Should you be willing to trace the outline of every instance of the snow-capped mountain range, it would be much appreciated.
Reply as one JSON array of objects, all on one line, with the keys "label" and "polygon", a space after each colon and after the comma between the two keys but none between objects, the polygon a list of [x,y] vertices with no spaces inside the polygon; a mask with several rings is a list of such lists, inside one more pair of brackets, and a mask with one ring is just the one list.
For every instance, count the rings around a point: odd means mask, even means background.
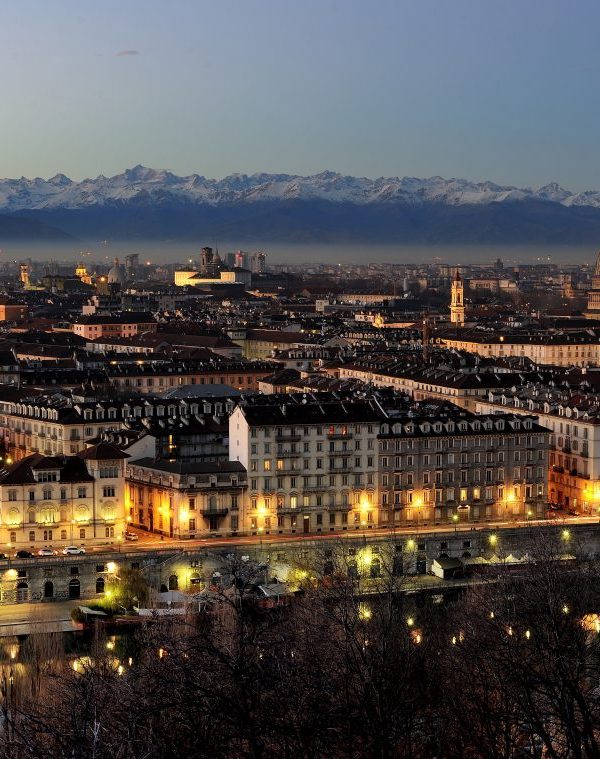
[{"label": "snow-capped mountain range", "polygon": [[251,175],[233,174],[219,180],[209,179],[196,174],[180,177],[166,170],[154,170],[138,165],[110,178],[102,176],[77,182],[60,173],[47,180],[39,178],[0,179],[0,213],[8,214],[25,211],[44,210],[68,210],[129,205],[202,205],[206,206],[233,205],[270,201],[306,200],[359,205],[400,204],[415,206],[433,203],[451,206],[485,205],[521,201],[537,201],[561,204],[566,207],[586,207],[600,208],[600,191],[570,192],[554,182],[539,188],[520,188],[487,182],[477,183],[462,179],[396,177],[372,179],[347,176],[327,171],[311,176],[260,173]]}]

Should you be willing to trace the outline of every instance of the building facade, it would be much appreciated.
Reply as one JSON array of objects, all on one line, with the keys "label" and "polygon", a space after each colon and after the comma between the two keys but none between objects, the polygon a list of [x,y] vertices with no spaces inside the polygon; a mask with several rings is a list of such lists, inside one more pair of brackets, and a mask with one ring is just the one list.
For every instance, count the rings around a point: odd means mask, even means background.
[{"label": "building facade", "polygon": [[596,513],[600,508],[600,401],[594,394],[587,395],[579,393],[571,397],[562,390],[538,387],[532,391],[527,388],[517,392],[490,393],[487,399],[477,402],[478,413],[491,414],[508,412],[521,415],[535,414],[542,425],[550,431],[548,465],[548,500],[551,504],[585,513]]},{"label": "building facade", "polygon": [[224,461],[201,463],[180,463],[144,458],[127,463],[126,514],[131,523],[144,530],[179,539],[190,539],[218,534],[224,535],[234,535],[243,530],[243,496],[247,485],[245,468],[238,462]]},{"label": "building facade", "polygon": [[43,546],[56,548],[72,544],[83,546],[114,543],[123,538],[126,523],[124,507],[124,462],[127,456],[114,446],[103,444],[89,448],[79,456],[59,457],[35,454],[13,464],[0,474],[0,539],[11,549],[34,550]]},{"label": "building facade", "polygon": [[246,531],[255,535],[331,532],[375,527],[378,522],[377,490],[378,486],[377,435],[385,414],[377,400],[316,402],[296,403],[287,401],[279,396],[269,396],[276,401],[265,406],[259,398],[255,405],[238,406],[231,415],[229,428],[230,458],[241,463],[248,471]]},{"label": "building facade", "polygon": [[547,493],[547,477],[549,432],[538,424],[536,417],[505,413],[497,416],[489,414],[478,416],[444,403],[439,412],[424,413],[428,404],[421,404],[420,410],[393,415],[381,427],[379,438],[379,477],[380,523],[387,525],[428,524],[525,519],[545,516]]}]

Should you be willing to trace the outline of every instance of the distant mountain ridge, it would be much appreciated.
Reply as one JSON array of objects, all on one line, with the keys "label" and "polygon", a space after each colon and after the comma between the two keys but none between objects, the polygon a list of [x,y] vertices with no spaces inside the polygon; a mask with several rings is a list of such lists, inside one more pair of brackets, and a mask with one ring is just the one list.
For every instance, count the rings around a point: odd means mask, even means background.
[{"label": "distant mountain ridge", "polygon": [[328,170],[311,176],[260,173],[251,175],[233,174],[219,180],[206,178],[197,174],[181,177],[165,170],[155,170],[139,165],[111,177],[100,176],[76,182],[60,173],[47,180],[39,178],[0,179],[0,212],[11,213],[26,210],[77,209],[131,202],[164,204],[169,202],[215,205],[269,201],[302,200],[306,201],[323,200],[331,202],[364,205],[383,203],[473,205],[531,200],[558,203],[565,206],[587,206],[600,209],[600,189],[575,193],[564,189],[554,182],[537,189],[498,185],[492,182],[473,182],[463,179],[396,177],[372,179],[346,176]]},{"label": "distant mountain ridge", "polygon": [[0,179],[0,213],[16,218],[26,218],[84,240],[110,239],[135,240],[212,240],[311,242],[360,242],[445,244],[597,244],[600,240],[600,190],[573,193],[553,183],[537,188],[523,188],[460,179],[396,177],[372,179],[353,177],[327,171],[310,176],[260,173],[251,175],[233,174],[217,181],[195,174],[183,177],[139,165],[114,176],[74,181],[60,173],[49,179]]}]

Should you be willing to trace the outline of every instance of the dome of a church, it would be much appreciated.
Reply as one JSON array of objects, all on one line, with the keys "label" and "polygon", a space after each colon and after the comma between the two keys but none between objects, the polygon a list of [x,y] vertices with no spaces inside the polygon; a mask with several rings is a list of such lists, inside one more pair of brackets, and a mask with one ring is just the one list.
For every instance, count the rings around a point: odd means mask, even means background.
[{"label": "dome of a church", "polygon": [[108,284],[116,284],[123,285],[125,282],[125,275],[122,264],[121,266],[118,258],[116,258],[113,265],[109,271],[108,276]]}]

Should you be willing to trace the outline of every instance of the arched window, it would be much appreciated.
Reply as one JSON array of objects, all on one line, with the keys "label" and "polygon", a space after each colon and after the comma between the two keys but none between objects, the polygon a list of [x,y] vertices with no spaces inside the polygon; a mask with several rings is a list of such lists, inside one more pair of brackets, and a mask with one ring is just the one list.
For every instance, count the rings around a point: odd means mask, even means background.
[{"label": "arched window", "polygon": [[96,593],[104,593],[105,589],[105,581],[103,577],[98,577],[96,581]]},{"label": "arched window", "polygon": [[169,577],[168,585],[168,589],[171,590],[177,590],[178,588],[178,580],[177,575],[174,574]]},{"label": "arched window", "polygon": [[51,581],[46,581],[44,585],[44,598],[53,598],[54,594],[54,589],[53,582]]}]

